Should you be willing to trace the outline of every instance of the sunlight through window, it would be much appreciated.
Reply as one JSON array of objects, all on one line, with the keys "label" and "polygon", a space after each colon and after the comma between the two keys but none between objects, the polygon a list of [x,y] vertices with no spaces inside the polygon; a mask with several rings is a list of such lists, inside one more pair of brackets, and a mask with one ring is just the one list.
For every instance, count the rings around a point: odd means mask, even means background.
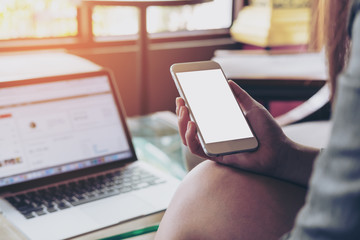
[{"label": "sunlight through window", "polygon": [[64,37],[75,36],[78,34],[77,19],[77,1],[73,0],[0,0],[0,40],[30,38]]},{"label": "sunlight through window", "polygon": [[[157,6],[149,7],[148,10],[147,28],[149,33],[172,32],[181,31],[205,30],[226,28],[230,27],[232,20],[232,0],[215,0],[211,2],[194,5],[189,5],[174,7],[161,7]],[[128,7],[106,6],[95,6],[93,13],[93,29],[94,35],[99,37],[110,36],[130,35],[138,33],[138,12],[136,8]]]},{"label": "sunlight through window", "polygon": [[[77,36],[80,30],[78,28],[78,7],[81,7],[81,0],[0,0],[0,40],[64,37]],[[192,5],[165,7],[149,7],[148,10],[147,28],[149,33],[157,33],[182,31],[205,30],[229,28],[232,21],[232,8],[233,0],[214,0],[207,3]],[[101,37],[133,35],[138,33],[138,9],[134,7],[104,6],[94,6],[91,18],[94,37]]]},{"label": "sunlight through window", "polygon": [[191,5],[176,7],[149,7],[148,11],[147,28],[149,33],[169,32],[180,31],[205,30],[226,28],[230,27],[232,20],[232,0],[214,0],[211,2],[195,5]]},{"label": "sunlight through window", "polygon": [[93,10],[92,20],[92,24],[94,36],[109,36],[130,35],[138,33],[138,10],[136,7],[102,6],[95,6]]}]

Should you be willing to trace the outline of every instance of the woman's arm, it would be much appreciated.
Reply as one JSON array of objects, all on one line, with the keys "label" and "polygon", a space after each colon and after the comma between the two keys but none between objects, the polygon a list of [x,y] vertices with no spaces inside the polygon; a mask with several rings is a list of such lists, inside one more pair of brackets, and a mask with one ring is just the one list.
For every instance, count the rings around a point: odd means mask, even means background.
[{"label": "woman's arm", "polygon": [[[289,239],[325,239],[329,240],[346,239],[360,239],[360,129],[360,114],[359,109],[360,97],[360,17],[357,7],[355,15],[352,30],[352,44],[348,66],[338,79],[337,95],[335,105],[332,116],[333,126],[329,143],[316,162],[311,180],[306,204],[299,214],[294,228]],[[355,1],[358,7],[360,1]]]},{"label": "woman's arm", "polygon": [[190,120],[189,113],[182,98],[177,98],[176,102],[178,119],[179,130],[183,144],[185,144],[193,154],[205,158],[224,164],[250,171],[278,178],[303,185],[307,185],[312,169],[313,162],[320,150],[300,145],[290,140],[283,132],[281,128],[267,110],[260,104],[253,99],[243,90],[232,81],[228,81],[237,99],[259,142],[259,148],[255,151],[236,154],[218,157],[210,157],[205,154],[201,146],[197,135],[195,123]]}]

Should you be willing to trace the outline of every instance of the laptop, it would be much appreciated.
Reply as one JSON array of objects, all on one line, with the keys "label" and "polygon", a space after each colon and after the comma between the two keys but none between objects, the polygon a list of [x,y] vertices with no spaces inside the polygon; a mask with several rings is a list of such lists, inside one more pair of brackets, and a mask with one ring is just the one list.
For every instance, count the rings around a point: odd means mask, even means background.
[{"label": "laptop", "polygon": [[174,192],[179,184],[178,180],[137,159],[126,122],[126,118],[114,78],[105,70],[94,72],[16,81],[0,82],[0,211],[14,226],[30,239],[66,239],[128,220],[158,212],[166,209]]}]

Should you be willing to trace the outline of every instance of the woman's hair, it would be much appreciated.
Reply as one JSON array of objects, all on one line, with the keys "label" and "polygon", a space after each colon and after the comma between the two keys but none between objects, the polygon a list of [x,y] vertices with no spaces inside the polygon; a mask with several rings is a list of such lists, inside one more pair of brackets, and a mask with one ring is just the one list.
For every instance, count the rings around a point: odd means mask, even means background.
[{"label": "woman's hair", "polygon": [[331,95],[333,101],[335,94],[336,84],[337,78],[339,74],[344,68],[347,62],[349,49],[349,38],[347,24],[348,26],[349,10],[352,0],[317,0],[326,2],[324,6],[324,34],[325,36],[324,41],[327,55],[329,74],[329,80],[331,84]]}]

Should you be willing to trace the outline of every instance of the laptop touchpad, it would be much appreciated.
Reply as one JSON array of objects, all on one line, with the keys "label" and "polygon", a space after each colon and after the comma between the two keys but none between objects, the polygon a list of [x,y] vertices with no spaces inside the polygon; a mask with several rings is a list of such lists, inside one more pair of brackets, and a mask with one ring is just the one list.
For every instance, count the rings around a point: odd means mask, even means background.
[{"label": "laptop touchpad", "polygon": [[91,217],[95,221],[101,224],[115,224],[119,222],[140,216],[150,212],[152,208],[148,204],[136,197],[130,194],[126,194],[112,197],[91,203],[82,206],[78,206],[80,210]]}]

